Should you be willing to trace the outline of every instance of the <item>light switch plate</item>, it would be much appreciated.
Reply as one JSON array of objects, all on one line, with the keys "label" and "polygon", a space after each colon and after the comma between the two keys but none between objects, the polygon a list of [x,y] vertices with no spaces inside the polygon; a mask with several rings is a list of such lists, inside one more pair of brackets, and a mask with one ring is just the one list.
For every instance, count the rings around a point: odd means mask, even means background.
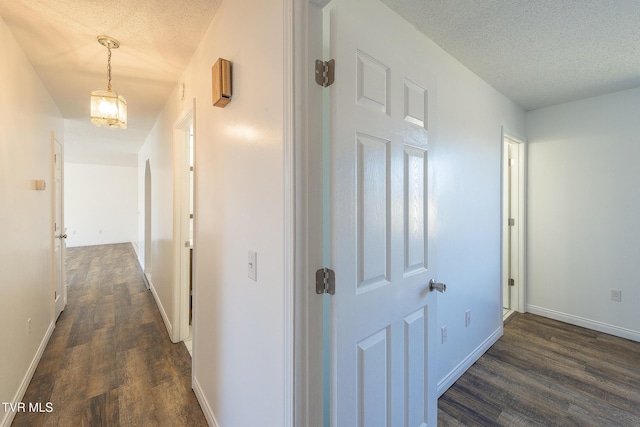
[{"label": "light switch plate", "polygon": [[255,251],[249,250],[248,255],[248,277],[253,280],[257,282],[257,254]]}]

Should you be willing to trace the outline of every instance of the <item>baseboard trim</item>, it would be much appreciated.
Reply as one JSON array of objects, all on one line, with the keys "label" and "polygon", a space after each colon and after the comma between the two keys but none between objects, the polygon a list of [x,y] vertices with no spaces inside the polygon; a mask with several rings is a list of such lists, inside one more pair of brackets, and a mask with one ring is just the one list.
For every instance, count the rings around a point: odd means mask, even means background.
[{"label": "baseboard trim", "polygon": [[141,259],[140,258],[140,254],[138,246],[136,242],[130,242],[131,244],[137,259],[138,263],[143,270],[144,270]]},{"label": "baseboard trim", "polygon": [[585,328],[594,330],[638,342],[640,342],[640,332],[594,320],[581,317],[554,310],[549,309],[533,305],[527,305],[527,311],[531,313]]},{"label": "baseboard trim", "polygon": [[[52,320],[31,363],[16,394],[13,399],[12,404],[15,405],[21,401],[24,396],[32,378],[40,361],[52,334],[55,328],[55,322]],[[16,412],[9,411],[5,413],[1,423],[0,424],[1,427],[9,427],[15,418]]]},{"label": "baseboard trim", "polygon": [[503,326],[501,326],[497,329],[456,367],[440,381],[438,382],[437,389],[438,397],[443,395],[476,361],[503,335]]},{"label": "baseboard trim", "polygon": [[167,315],[165,310],[152,282],[149,282],[149,288],[155,300],[157,306],[159,310],[170,338],[173,343],[173,328],[171,323]]},{"label": "baseboard trim", "polygon": [[149,274],[145,272],[145,267],[144,267],[142,259],[141,259],[138,247],[134,242],[130,242],[133,248],[136,255],[136,258],[137,262],[143,273],[143,278],[147,289],[150,290],[150,276]]},{"label": "baseboard trim", "polygon": [[147,290],[150,290],[151,288],[151,278],[149,274],[145,273],[143,273],[143,277]]},{"label": "baseboard trim", "polygon": [[212,409],[204,395],[204,394],[195,376],[192,376],[192,387],[203,412],[208,423],[212,427],[220,427],[216,419]]}]

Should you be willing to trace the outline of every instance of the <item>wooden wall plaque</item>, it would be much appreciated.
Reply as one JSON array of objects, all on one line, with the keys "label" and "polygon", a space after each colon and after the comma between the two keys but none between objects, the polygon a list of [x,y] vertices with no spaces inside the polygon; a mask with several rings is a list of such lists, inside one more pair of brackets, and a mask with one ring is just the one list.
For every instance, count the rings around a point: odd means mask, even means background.
[{"label": "wooden wall plaque", "polygon": [[231,101],[232,94],[231,77],[231,62],[225,59],[219,58],[213,66],[212,69],[212,100],[213,106],[224,107]]}]

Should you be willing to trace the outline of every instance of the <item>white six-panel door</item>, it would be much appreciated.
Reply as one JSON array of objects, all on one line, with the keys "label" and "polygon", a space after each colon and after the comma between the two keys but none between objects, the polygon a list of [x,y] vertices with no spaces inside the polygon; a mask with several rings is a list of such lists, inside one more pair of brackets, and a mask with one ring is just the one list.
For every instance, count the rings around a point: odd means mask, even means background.
[{"label": "white six-panel door", "polygon": [[415,427],[435,425],[437,416],[434,344],[436,297],[429,289],[428,280],[436,278],[434,253],[433,206],[430,175],[430,138],[429,107],[435,86],[429,72],[426,58],[391,27],[386,19],[392,12],[377,1],[337,0],[325,7],[325,30],[329,32],[330,56],[336,60],[336,81],[330,88],[331,169],[331,264],[336,273],[336,293],[331,300],[331,425],[348,427],[401,426]]},{"label": "white six-panel door", "polygon": [[64,225],[63,180],[63,148],[61,143],[52,136],[53,152],[53,165],[54,171],[53,176],[54,180],[53,197],[54,223],[54,258],[53,262],[55,287],[54,292],[55,320],[57,319],[65,308],[67,299],[66,288],[66,270],[65,266],[66,246],[66,233]]}]

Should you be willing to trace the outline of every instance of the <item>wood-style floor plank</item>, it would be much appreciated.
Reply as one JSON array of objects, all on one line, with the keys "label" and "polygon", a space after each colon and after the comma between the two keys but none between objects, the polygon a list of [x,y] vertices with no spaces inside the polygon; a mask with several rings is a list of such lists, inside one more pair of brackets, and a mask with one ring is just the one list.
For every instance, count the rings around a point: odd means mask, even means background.
[{"label": "wood-style floor plank", "polygon": [[[23,400],[28,403],[53,403],[54,411],[50,413],[17,413],[12,426],[207,426],[206,421],[190,386],[191,376],[190,357],[184,345],[171,343],[152,295],[147,290],[130,244],[69,248],[67,263],[68,305],[61,316]],[[640,343],[581,328],[530,314],[517,314],[505,327],[504,336],[463,375],[438,401],[438,422],[441,427],[480,426],[640,426]]]},{"label": "wood-style floor plank", "polygon": [[115,244],[68,249],[67,265],[68,304],[58,321],[38,367],[22,401],[45,404],[51,401],[54,411],[49,413],[19,412],[11,425],[15,427],[58,426],[206,426],[207,422],[191,387],[191,358],[183,343],[172,344],[153,297],[145,287],[143,277],[130,244]]},{"label": "wood-style floor plank", "polygon": [[504,335],[448,390],[440,397],[438,405],[438,419],[440,427],[475,426],[601,426],[640,427],[640,343],[620,338],[530,314],[516,314],[504,329]]}]

